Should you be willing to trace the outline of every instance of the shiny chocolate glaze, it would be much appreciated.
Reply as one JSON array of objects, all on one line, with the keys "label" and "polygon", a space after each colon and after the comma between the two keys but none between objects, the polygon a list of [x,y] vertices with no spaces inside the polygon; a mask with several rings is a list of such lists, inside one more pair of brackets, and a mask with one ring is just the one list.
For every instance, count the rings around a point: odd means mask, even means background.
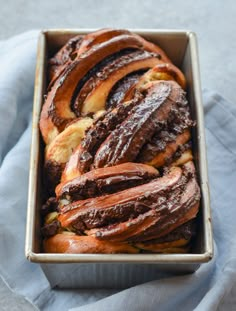
[{"label": "shiny chocolate glaze", "polygon": [[74,111],[79,111],[83,104],[87,96],[95,90],[97,86],[98,86],[105,81],[114,78],[109,76],[111,76],[117,72],[122,71],[125,76],[126,68],[131,64],[140,63],[144,60],[146,60],[154,58],[158,58],[158,55],[141,50],[133,51],[130,52],[126,50],[118,53],[114,55],[109,59],[107,58],[102,62],[93,68],[88,74],[91,78],[84,78],[88,80],[83,84],[83,85],[80,89],[74,103]]},{"label": "shiny chocolate glaze", "polygon": [[60,209],[61,213],[59,219],[63,226],[82,226],[82,228],[87,229],[99,227],[107,225],[111,223],[119,222],[133,218],[133,215],[137,216],[137,204],[138,208],[139,214],[143,214],[144,212],[152,209],[156,209],[156,207],[162,205],[166,200],[167,196],[175,190],[175,187],[181,188],[182,183],[178,184],[181,180],[181,169],[176,168],[166,176],[162,178],[155,179],[155,180],[140,186],[135,187],[112,194],[95,198],[75,202],[64,206]]},{"label": "shiny chocolate glaze", "polygon": [[71,202],[75,201],[103,195],[116,192],[140,185],[146,183],[155,178],[159,176],[159,172],[152,167],[147,165],[135,163],[125,163],[120,165],[119,165],[108,168],[102,168],[95,170],[89,172],[70,181],[58,186],[56,193],[59,200],[64,199]]},{"label": "shiny chocolate glaze", "polygon": [[77,164],[79,170],[81,174],[86,172],[90,170],[90,167],[93,162],[94,156],[96,152],[100,146],[111,132],[126,118],[133,107],[138,104],[140,98],[135,98],[135,99],[125,104],[119,104],[116,108],[107,111],[104,115],[97,119],[93,125],[86,133],[84,138],[81,143],[78,151]]},{"label": "shiny chocolate glaze", "polygon": [[146,96],[142,99],[138,105],[134,107],[129,116],[111,133],[100,147],[97,152],[94,159],[94,168],[111,166],[117,164],[134,161],[144,144],[151,139],[157,128],[159,128],[161,124],[167,120],[171,111],[181,103],[186,102],[183,91],[179,85],[172,81],[158,81],[150,86],[147,90]]},{"label": "shiny chocolate glaze", "polygon": [[78,50],[82,42],[84,36],[80,35],[78,35],[68,40],[68,41],[53,57],[49,59],[49,65],[60,65],[64,64],[69,60],[73,59],[72,54],[77,50]]},{"label": "shiny chocolate glaze", "polygon": [[129,59],[129,55],[133,55],[133,53],[143,53],[143,51],[138,51],[134,49],[124,49],[107,57],[98,63],[86,73],[82,79],[78,83],[71,101],[71,108],[77,116],[80,116],[81,112],[82,105],[84,100],[88,94],[96,85],[99,80],[105,80],[109,74],[112,70],[114,64],[119,64],[119,60],[123,59]]},{"label": "shiny chocolate glaze", "polygon": [[107,109],[116,107],[117,105],[123,101],[127,92],[134,86],[145,71],[143,71],[141,70],[130,74],[126,76],[122,79],[116,83],[110,92],[106,103],[106,107]]},{"label": "shiny chocolate glaze", "polygon": [[73,60],[75,56],[74,53],[80,46],[82,42],[83,38],[84,37],[80,35],[72,38],[51,58],[49,59],[48,63],[49,81],[51,81],[49,88],[52,86],[53,82],[52,80],[56,81],[55,80],[64,70],[65,69],[63,65]]},{"label": "shiny chocolate glaze", "polygon": [[114,241],[125,241],[136,242],[149,240],[163,236],[174,230],[176,228],[190,219],[195,217],[198,210],[200,197],[200,190],[195,177],[194,166],[191,162],[185,164],[181,174],[170,187],[161,191],[156,191],[155,181],[150,183],[136,188],[146,187],[150,185],[151,190],[149,195],[144,198],[140,196],[138,203],[143,203],[148,206],[150,210],[139,215],[139,216],[121,223],[116,223],[96,229],[88,231],[88,234],[94,235],[100,239],[108,239]]}]

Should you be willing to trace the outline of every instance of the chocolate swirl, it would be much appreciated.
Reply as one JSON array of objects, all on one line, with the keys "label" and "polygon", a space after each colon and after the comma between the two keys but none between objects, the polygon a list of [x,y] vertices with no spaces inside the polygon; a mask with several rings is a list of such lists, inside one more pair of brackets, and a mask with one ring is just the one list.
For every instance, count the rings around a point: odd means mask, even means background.
[{"label": "chocolate swirl", "polygon": [[191,129],[195,124],[191,117],[185,93],[186,81],[182,72],[175,66],[158,46],[127,30],[103,29],[90,34],[73,38],[49,61],[49,73],[51,81],[40,118],[40,127],[43,138],[46,144],[45,155],[46,188],[48,193],[56,197],[50,198],[42,208],[43,225],[42,230],[44,250],[48,252],[89,253],[188,252],[194,231],[194,219],[199,211],[200,190],[197,182],[191,147]]}]

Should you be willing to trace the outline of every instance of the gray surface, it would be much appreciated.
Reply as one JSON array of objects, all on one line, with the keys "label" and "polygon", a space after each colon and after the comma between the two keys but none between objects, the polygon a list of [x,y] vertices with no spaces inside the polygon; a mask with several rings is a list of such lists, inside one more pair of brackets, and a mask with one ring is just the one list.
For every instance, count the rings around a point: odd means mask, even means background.
[{"label": "gray surface", "polygon": [[[157,1],[153,0],[137,1],[132,0],[120,1],[102,0],[98,1],[86,0],[88,1],[70,0],[65,1],[59,0],[50,2],[47,0],[40,1],[8,0],[0,0],[0,39],[4,39],[26,30],[34,29],[64,27],[68,28],[73,27],[77,28],[84,27],[105,27],[110,26],[126,28],[179,28],[190,29],[196,32],[199,40],[200,60],[203,87],[216,90],[228,99],[232,101],[236,101],[234,86],[236,79],[236,60],[235,56],[236,44],[236,34],[235,30],[236,22],[235,18],[236,14],[236,1],[233,0],[223,1],[208,0],[204,1],[182,1],[178,0],[170,1]],[[34,310],[29,304],[22,299],[13,295],[0,279],[0,311],[17,310]]]}]

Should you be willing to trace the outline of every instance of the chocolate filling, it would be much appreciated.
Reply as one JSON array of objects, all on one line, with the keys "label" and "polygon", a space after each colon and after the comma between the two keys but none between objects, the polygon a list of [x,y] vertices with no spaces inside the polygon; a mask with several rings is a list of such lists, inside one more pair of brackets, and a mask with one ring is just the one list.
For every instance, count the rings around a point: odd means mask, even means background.
[{"label": "chocolate filling", "polygon": [[[164,212],[161,211],[162,216],[155,222],[149,227],[142,231],[138,234],[127,239],[130,241],[135,242],[148,240],[156,238],[163,236],[169,232],[171,232],[170,228],[174,227],[174,228],[178,227],[178,224],[181,219],[184,219],[184,215],[190,211],[199,202],[200,198],[200,190],[196,180],[195,172],[193,170],[193,165],[185,164],[183,167],[183,175],[179,184],[180,188],[180,192],[178,193],[174,191],[166,201],[162,207]],[[191,189],[191,191],[188,190]]]},{"label": "chocolate filling", "polygon": [[126,76],[115,84],[109,94],[106,104],[106,109],[115,107],[120,103],[122,102],[128,90],[136,84],[139,79],[143,74],[145,71],[143,70],[139,70],[141,71],[134,72]]},{"label": "chocolate filling", "polygon": [[78,167],[81,174],[86,172],[90,170],[90,167],[93,162],[94,156],[101,144],[118,125],[126,118],[133,107],[138,104],[140,98],[136,98],[127,104],[126,105],[120,104],[115,108],[106,112],[102,117],[97,120],[94,124],[86,133],[84,138],[81,142],[80,148],[78,156]]},{"label": "chocolate filling", "polygon": [[177,105],[180,98],[186,101],[183,97],[183,91],[176,83],[167,81],[160,81],[151,86],[147,91],[147,93],[143,100],[138,105],[134,107],[129,116],[122,122],[118,128],[111,133],[100,147],[95,155],[94,164],[94,168],[111,166],[122,163],[134,161],[144,144],[149,141],[155,132],[157,127],[168,118],[169,114]]},{"label": "chocolate filling", "polygon": [[48,64],[49,79],[50,83],[48,87],[48,91],[50,89],[53,83],[58,76],[63,73],[65,69],[63,65],[65,65],[68,61],[72,61],[75,57],[73,53],[79,48],[83,39],[83,36],[77,36],[70,39],[53,57],[49,59]]},{"label": "chocolate filling", "polygon": [[177,228],[168,234],[159,238],[153,240],[149,240],[145,242],[142,242],[146,245],[157,243],[157,244],[162,243],[175,241],[180,239],[184,239],[189,241],[192,237],[196,235],[196,221],[194,220],[190,220]]},{"label": "chocolate filling", "polygon": [[168,201],[169,192],[172,194],[176,191],[180,191],[181,189],[182,183],[178,183],[181,179],[180,169],[176,168],[175,170],[163,178],[157,179],[146,184],[128,189],[117,193],[90,199],[75,202],[62,207],[59,219],[64,227],[76,224],[77,227],[82,225],[83,227],[88,229],[102,226],[117,222],[118,221],[124,221],[124,218],[131,219],[133,215],[137,216],[137,203],[139,213],[142,213],[161,205]]},{"label": "chocolate filling", "polygon": [[58,202],[56,198],[54,197],[50,197],[46,202],[46,203],[42,205],[41,210],[41,214],[42,216],[46,216],[47,214],[51,212],[58,211]]},{"label": "chocolate filling", "polygon": [[55,195],[55,188],[60,182],[61,175],[65,167],[65,163],[59,163],[55,161],[48,160],[45,162],[44,171],[44,177],[45,189],[48,194],[52,196],[53,195]]},{"label": "chocolate filling", "polygon": [[155,178],[159,175],[159,172],[150,166],[145,165],[141,164],[130,163],[126,163],[121,165],[105,169],[100,169],[91,171],[66,183],[58,190],[57,194],[60,200],[63,199],[69,200],[71,202],[75,201],[117,192],[143,184],[144,184]]},{"label": "chocolate filling", "polygon": [[56,220],[52,222],[52,223],[44,225],[41,229],[41,234],[42,232],[43,237],[47,238],[51,236],[55,235],[60,227],[60,223]]},{"label": "chocolate filling", "polygon": [[72,226],[76,232],[80,232],[86,229],[97,228],[113,224],[113,223],[126,221],[129,219],[136,218],[137,216],[146,212],[149,210],[149,206],[146,205],[141,202],[133,202],[133,204],[130,203],[113,206],[105,210],[101,210],[98,212],[94,210],[89,212],[89,218],[87,214],[82,214],[80,218],[75,221]]},{"label": "chocolate filling", "polygon": [[[78,101],[78,96],[81,90],[87,81],[97,76],[97,74],[100,79],[105,79],[105,76],[103,76],[103,73],[108,65],[113,62],[120,58],[121,56],[125,56],[129,54],[134,51],[136,49],[132,49],[128,48],[130,49],[125,49],[111,55],[107,57],[97,64],[91,69],[90,69],[84,77],[78,83],[71,100],[71,108],[74,113],[78,116],[80,116],[81,107],[83,102],[82,100]],[[89,85],[87,86],[89,87],[93,87],[93,84]]]},{"label": "chocolate filling", "polygon": [[184,152],[188,150],[192,150],[192,142],[190,141],[185,144],[180,146],[179,146],[177,150],[174,154],[172,158],[170,159],[170,163],[171,163],[181,157]]},{"label": "chocolate filling", "polygon": [[83,36],[79,35],[70,39],[69,40],[53,57],[49,59],[49,65],[61,65],[65,64],[68,60],[72,60],[72,55],[80,46],[83,39]]},{"label": "chocolate filling", "polygon": [[[168,144],[175,141],[178,135],[182,133],[187,129],[193,126],[196,123],[191,120],[189,108],[187,105],[182,107],[178,107],[178,109],[174,108],[170,111],[167,121],[160,123],[155,133],[152,137],[149,142],[144,145],[137,157],[137,162],[148,162],[152,160],[159,152],[165,151]],[[184,150],[181,150],[180,146],[177,151],[182,154]],[[170,160],[168,161],[167,165],[172,161]]]}]

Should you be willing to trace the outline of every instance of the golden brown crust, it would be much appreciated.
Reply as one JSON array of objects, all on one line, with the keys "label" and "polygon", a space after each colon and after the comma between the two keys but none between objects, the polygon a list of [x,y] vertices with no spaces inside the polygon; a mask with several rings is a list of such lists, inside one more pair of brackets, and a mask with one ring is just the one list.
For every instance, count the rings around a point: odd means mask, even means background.
[{"label": "golden brown crust", "polygon": [[79,35],[72,38],[51,58],[50,58],[48,63],[49,79],[50,83],[48,89],[50,89],[52,85],[53,85],[55,81],[64,70],[65,69],[67,64],[73,60],[73,54],[79,47],[82,42],[83,38],[83,36]]},{"label": "golden brown crust", "polygon": [[160,62],[156,54],[152,54],[148,52],[144,51],[135,51],[120,56],[115,59],[107,64],[97,72],[85,83],[77,96],[75,101],[76,105],[79,109],[81,114],[84,115],[95,112],[99,110],[105,109],[107,99],[110,92],[113,87],[116,83],[127,75],[133,72],[140,70],[151,68]]},{"label": "golden brown crust", "polygon": [[185,77],[178,67],[170,63],[165,63],[161,62],[163,63],[159,63],[151,69],[144,74],[140,79],[136,86],[137,89],[142,89],[142,87],[144,87],[146,83],[153,81],[160,80],[171,80],[176,81],[185,91],[186,87],[186,81]]},{"label": "golden brown crust", "polygon": [[93,119],[87,117],[85,118],[81,118],[76,120],[65,128],[51,143],[51,144],[47,146],[45,154],[45,161],[51,160],[60,163],[66,163],[69,159],[69,158],[73,151],[79,144],[84,136],[85,132],[93,123]]},{"label": "golden brown crust", "polygon": [[44,251],[47,253],[62,253],[81,254],[85,253],[94,254],[107,254],[124,253],[128,253],[132,254],[139,253],[139,249],[132,246],[127,243],[115,243],[107,241],[101,241],[93,237],[63,234],[56,234],[54,236],[44,240],[43,245]]},{"label": "golden brown crust", "polygon": [[79,48],[76,52],[78,58],[81,54],[82,54],[86,52],[94,46],[102,43],[109,40],[110,39],[120,35],[127,34],[132,34],[128,31],[123,29],[118,29],[104,28],[88,34],[84,36],[83,40]]},{"label": "golden brown crust", "polygon": [[91,118],[82,118],[76,120],[68,126],[45,148],[45,173],[46,187],[49,193],[53,194],[56,186],[60,181],[61,175],[69,158],[73,152],[74,149],[78,146],[82,139],[87,128],[92,125],[93,121]]},{"label": "golden brown crust", "polygon": [[106,57],[119,51],[126,48],[142,48],[142,44],[137,38],[132,35],[122,35],[113,38],[103,43],[83,54],[83,57],[76,59],[73,63],[69,64],[62,76],[55,82],[48,94],[42,110],[40,121],[40,127],[43,138],[46,144],[50,143],[65,127],[67,123],[76,117],[75,113],[72,111],[70,106],[72,97],[80,80],[84,77],[89,70]]},{"label": "golden brown crust", "polygon": [[79,55],[87,51],[92,47],[97,44],[99,44],[108,40],[116,36],[123,34],[131,34],[137,37],[142,43],[144,50],[151,52],[156,53],[160,56],[160,59],[165,62],[172,63],[170,59],[168,58],[166,54],[160,47],[153,43],[149,41],[144,39],[144,38],[137,34],[131,33],[130,31],[122,29],[116,29],[104,28],[106,29],[101,29],[92,33],[90,33],[84,37],[84,39],[78,50],[78,55]]},{"label": "golden brown crust", "polygon": [[145,39],[139,35],[138,34],[134,34],[135,36],[139,38],[143,45],[145,50],[149,51],[150,52],[156,53],[160,55],[160,60],[164,62],[171,63],[172,63],[171,61],[163,50],[157,45]]},{"label": "golden brown crust", "polygon": [[146,89],[147,85],[151,82],[160,80],[173,81],[177,82],[181,87],[184,91],[186,88],[186,80],[184,74],[176,66],[169,62],[168,63],[160,61],[156,66],[155,66],[143,74],[140,78],[126,93],[123,99],[123,101],[127,101],[131,99],[137,91],[141,91]]},{"label": "golden brown crust", "polygon": [[[62,48],[53,60],[60,66],[67,64],[66,68],[61,69],[54,74],[53,80],[56,80],[53,86],[48,94],[41,114],[40,125],[41,130],[44,140],[47,144],[51,142],[60,131],[64,129],[65,125],[72,119],[75,118],[75,114],[70,108],[71,101],[77,86],[80,81],[88,72],[92,68],[106,57],[127,48],[135,48],[157,53],[160,59],[166,59],[165,53],[158,47],[139,36],[124,30],[117,30],[109,29],[98,31],[97,33],[87,35],[81,42],[79,38],[75,42],[79,41],[79,47],[76,51],[77,55],[74,60],[69,59],[76,46],[72,48],[69,43],[69,51],[64,61],[65,51],[67,51],[67,47]],[[149,67],[156,65],[154,62],[151,66],[150,61],[146,65]]]},{"label": "golden brown crust", "polygon": [[85,53],[95,45],[106,41],[116,36],[123,34],[130,34],[130,32],[126,30],[106,29],[102,29],[84,36],[79,35],[72,38],[49,60],[49,79],[50,83],[48,89],[50,89],[56,80],[64,71],[67,65],[77,58],[79,58],[81,54]]}]

